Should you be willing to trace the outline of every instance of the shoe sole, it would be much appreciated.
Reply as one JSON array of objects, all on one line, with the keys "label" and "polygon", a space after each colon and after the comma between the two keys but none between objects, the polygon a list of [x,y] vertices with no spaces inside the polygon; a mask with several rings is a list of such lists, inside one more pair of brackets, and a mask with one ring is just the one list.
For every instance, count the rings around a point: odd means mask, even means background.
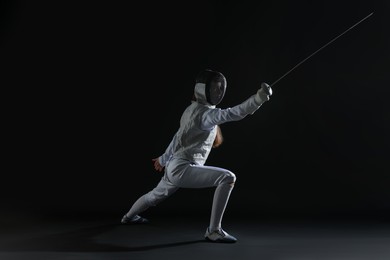
[{"label": "shoe sole", "polygon": [[149,220],[144,219],[140,219],[136,221],[121,221],[121,224],[145,224],[149,223]]},{"label": "shoe sole", "polygon": [[235,243],[238,241],[236,240],[224,240],[220,239],[216,240],[212,240],[207,237],[206,236],[205,240],[210,242],[217,243]]}]

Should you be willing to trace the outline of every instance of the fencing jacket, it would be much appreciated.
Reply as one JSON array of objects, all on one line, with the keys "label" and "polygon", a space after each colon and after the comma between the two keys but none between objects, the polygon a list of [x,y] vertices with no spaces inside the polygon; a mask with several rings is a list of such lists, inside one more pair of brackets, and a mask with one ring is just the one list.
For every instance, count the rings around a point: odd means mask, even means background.
[{"label": "fencing jacket", "polygon": [[206,101],[205,84],[201,83],[196,83],[194,92],[196,101],[192,101],[190,105],[186,108],[181,117],[180,122],[180,126],[163,155],[159,156],[159,161],[162,166],[166,166],[169,161],[174,158],[178,158],[187,160],[191,163],[199,165],[204,165],[210,153],[217,131],[216,126],[227,122],[240,120],[250,114],[252,114],[265,102],[257,103],[255,99],[256,94],[251,96],[242,103],[235,106],[222,109],[210,104]]}]

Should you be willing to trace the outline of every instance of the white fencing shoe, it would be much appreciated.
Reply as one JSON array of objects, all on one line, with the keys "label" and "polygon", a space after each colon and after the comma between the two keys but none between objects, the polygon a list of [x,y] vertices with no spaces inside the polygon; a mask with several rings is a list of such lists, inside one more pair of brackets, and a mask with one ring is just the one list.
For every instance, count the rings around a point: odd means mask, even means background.
[{"label": "white fencing shoe", "polygon": [[131,219],[126,216],[125,214],[121,220],[121,223],[124,224],[145,224],[149,222],[149,220],[138,215],[137,215],[132,218]]},{"label": "white fencing shoe", "polygon": [[207,228],[205,235],[205,239],[212,242],[227,243],[233,243],[237,242],[237,239],[233,236],[229,234],[226,232],[221,228],[212,232],[209,231],[209,228]]}]

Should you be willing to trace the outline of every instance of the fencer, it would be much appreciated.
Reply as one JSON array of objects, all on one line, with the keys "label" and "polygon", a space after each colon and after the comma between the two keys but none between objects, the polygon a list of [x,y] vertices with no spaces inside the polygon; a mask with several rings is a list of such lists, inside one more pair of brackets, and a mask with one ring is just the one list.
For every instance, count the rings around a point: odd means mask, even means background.
[{"label": "fencer", "polygon": [[196,77],[194,91],[194,97],[190,104],[184,111],[180,120],[180,126],[162,155],[152,160],[155,170],[165,173],[155,188],[138,198],[121,220],[121,224],[130,224],[147,223],[149,220],[139,215],[150,207],[159,204],[180,188],[197,188],[216,187],[214,192],[209,225],[206,229],[204,236],[206,240],[214,242],[233,243],[238,239],[226,232],[222,227],[222,220],[232,190],[236,181],[236,175],[232,172],[223,168],[205,165],[207,159],[212,148],[218,147],[223,141],[220,125],[228,122],[240,120],[253,113],[269,100],[272,93],[271,87],[263,82],[257,92],[238,105],[222,109],[216,107],[222,100],[226,92],[227,84],[226,77],[219,71],[206,69],[200,72]]}]

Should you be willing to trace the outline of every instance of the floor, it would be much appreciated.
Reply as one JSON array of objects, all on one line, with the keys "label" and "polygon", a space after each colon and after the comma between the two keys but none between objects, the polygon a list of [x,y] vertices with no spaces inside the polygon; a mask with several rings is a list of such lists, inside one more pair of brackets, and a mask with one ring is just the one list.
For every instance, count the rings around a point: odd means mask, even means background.
[{"label": "floor", "polygon": [[121,259],[133,260],[156,259],[183,259],[187,260],[224,259],[244,260],[248,259],[283,260],[390,260],[390,222],[380,221],[333,221],[316,220],[316,221],[247,219],[224,218],[224,229],[239,239],[235,244],[222,244],[207,242],[202,238],[206,228],[204,219],[198,219],[188,216],[175,219],[155,216],[149,224],[139,225],[123,225],[119,223],[119,218],[85,219],[56,219],[32,221],[28,223],[21,221],[17,224],[3,226],[0,230],[0,260],[35,260],[108,259],[112,260]]}]

